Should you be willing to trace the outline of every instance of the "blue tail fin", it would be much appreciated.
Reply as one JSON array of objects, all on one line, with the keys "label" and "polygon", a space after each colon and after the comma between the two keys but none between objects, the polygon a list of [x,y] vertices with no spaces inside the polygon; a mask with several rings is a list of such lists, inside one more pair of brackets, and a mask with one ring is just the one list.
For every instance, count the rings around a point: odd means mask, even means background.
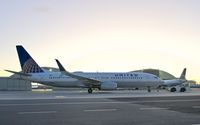
[{"label": "blue tail fin", "polygon": [[23,73],[40,73],[44,72],[34,60],[23,47],[24,46],[18,45],[16,47],[18,54],[19,59]]}]

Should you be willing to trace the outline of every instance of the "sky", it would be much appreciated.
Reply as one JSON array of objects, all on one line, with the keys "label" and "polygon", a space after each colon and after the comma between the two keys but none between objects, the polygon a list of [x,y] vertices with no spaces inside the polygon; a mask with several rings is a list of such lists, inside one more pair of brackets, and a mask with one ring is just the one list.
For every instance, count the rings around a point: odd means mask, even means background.
[{"label": "sky", "polygon": [[6,69],[17,71],[21,70],[15,46],[18,45],[23,45],[40,66],[44,66],[57,67],[55,58],[59,59],[63,64],[67,70],[71,71],[102,72],[126,72],[139,69],[152,68],[164,70],[179,78],[183,68],[187,67],[187,79],[200,81],[200,10],[200,0],[5,0],[0,0],[0,55],[1,59],[0,66],[0,76],[8,76],[12,74],[3,71]]}]

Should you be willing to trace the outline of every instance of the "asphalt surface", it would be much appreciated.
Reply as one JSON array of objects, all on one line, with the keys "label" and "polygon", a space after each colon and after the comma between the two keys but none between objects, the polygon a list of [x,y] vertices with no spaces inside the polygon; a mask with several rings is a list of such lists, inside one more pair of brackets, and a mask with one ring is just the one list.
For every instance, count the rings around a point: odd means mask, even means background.
[{"label": "asphalt surface", "polygon": [[[0,97],[5,97],[0,99],[0,125],[195,125],[200,124],[200,93],[194,95],[190,93],[181,95],[179,94],[175,94],[169,96],[165,93],[163,96],[159,96],[145,97],[140,93],[138,97],[131,97],[129,93],[127,92],[129,96],[119,96],[118,94],[110,92],[101,94],[102,93],[97,93],[93,95],[87,95],[80,92],[69,92],[65,93],[61,92],[47,92],[44,94],[34,94],[34,92],[15,92],[13,93],[1,92]],[[41,95],[42,98],[35,98],[37,97]],[[149,95],[148,93],[144,93],[144,95]],[[14,97],[17,95],[21,95],[16,97],[16,100]],[[10,97],[8,100],[5,96]],[[27,98],[22,98],[25,96]],[[80,95],[80,98],[77,96]]]}]

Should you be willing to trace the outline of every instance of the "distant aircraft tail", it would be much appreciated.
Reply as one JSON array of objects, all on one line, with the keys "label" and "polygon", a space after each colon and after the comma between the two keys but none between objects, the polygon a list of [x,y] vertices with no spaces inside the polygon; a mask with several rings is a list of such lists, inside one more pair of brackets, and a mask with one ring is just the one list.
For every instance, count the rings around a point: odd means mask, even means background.
[{"label": "distant aircraft tail", "polygon": [[183,72],[181,74],[180,79],[184,79],[185,81],[186,77],[186,68],[184,68]]},{"label": "distant aircraft tail", "polygon": [[19,59],[23,73],[40,73],[44,72],[43,70],[34,60],[29,54],[23,47],[24,46],[18,45],[16,47],[18,54]]}]

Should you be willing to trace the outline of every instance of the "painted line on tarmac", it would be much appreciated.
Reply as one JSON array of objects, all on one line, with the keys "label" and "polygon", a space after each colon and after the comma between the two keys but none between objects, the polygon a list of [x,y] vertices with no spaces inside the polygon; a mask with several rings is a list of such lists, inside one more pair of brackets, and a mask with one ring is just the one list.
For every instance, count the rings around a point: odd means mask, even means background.
[{"label": "painted line on tarmac", "polygon": [[19,115],[28,114],[46,114],[57,113],[57,111],[41,111],[39,112],[18,112]]},{"label": "painted line on tarmac", "polygon": [[170,108],[158,108],[152,107],[154,108],[140,108],[140,110],[166,110]]},{"label": "painted line on tarmac", "polygon": [[60,99],[65,99],[67,97],[63,96],[55,96],[55,98]]},{"label": "painted line on tarmac", "polygon": [[[95,99],[102,98],[126,98],[145,97],[173,97],[178,96],[176,97],[187,96],[198,96],[200,95],[199,91],[198,93],[159,93],[159,95],[156,91],[156,93],[143,93],[138,92],[134,93],[127,91],[129,92],[122,92],[118,91],[116,92],[111,93],[113,94],[107,93],[96,93],[89,95],[86,93],[79,93],[73,92],[75,93],[67,92],[60,92],[42,93],[41,94],[35,93],[19,93],[19,95],[17,91],[17,93],[10,93],[12,94],[6,93],[1,93],[0,91],[0,100],[36,100],[43,99],[41,100],[48,99],[46,100],[53,99],[81,99],[90,98],[88,99],[95,98]],[[62,94],[61,96],[55,94]],[[64,93],[65,96],[61,97]],[[26,95],[25,97],[22,95]]]},{"label": "painted line on tarmac", "polygon": [[132,101],[132,103],[153,103],[151,102],[156,103],[160,103],[165,102],[163,103],[168,102],[195,102],[200,101],[200,99],[181,99],[179,100],[173,99],[171,100],[154,100],[140,101]]},{"label": "painted line on tarmac", "polygon": [[117,109],[94,109],[90,110],[84,110],[84,112],[104,112],[117,111]]},{"label": "painted line on tarmac", "polygon": [[23,103],[13,104],[14,103],[10,104],[0,104],[0,106],[35,106],[50,105],[80,105],[95,104],[131,104],[131,102],[65,102],[63,103],[25,103],[27,104]]},{"label": "painted line on tarmac", "polygon": [[[125,101],[127,102],[119,101],[103,102],[66,102],[56,103],[58,102],[52,103],[15,103],[17,104],[10,103],[4,104],[0,104],[0,106],[35,106],[50,105],[79,105],[94,104],[133,104],[148,103],[163,103],[178,102],[196,102],[198,101],[199,103],[200,99],[188,99],[186,100],[155,100],[139,101]],[[195,108],[196,108],[200,107],[200,106],[196,106]]]},{"label": "painted line on tarmac", "polygon": [[192,108],[197,109],[199,109],[200,107],[200,106],[192,106]]}]

